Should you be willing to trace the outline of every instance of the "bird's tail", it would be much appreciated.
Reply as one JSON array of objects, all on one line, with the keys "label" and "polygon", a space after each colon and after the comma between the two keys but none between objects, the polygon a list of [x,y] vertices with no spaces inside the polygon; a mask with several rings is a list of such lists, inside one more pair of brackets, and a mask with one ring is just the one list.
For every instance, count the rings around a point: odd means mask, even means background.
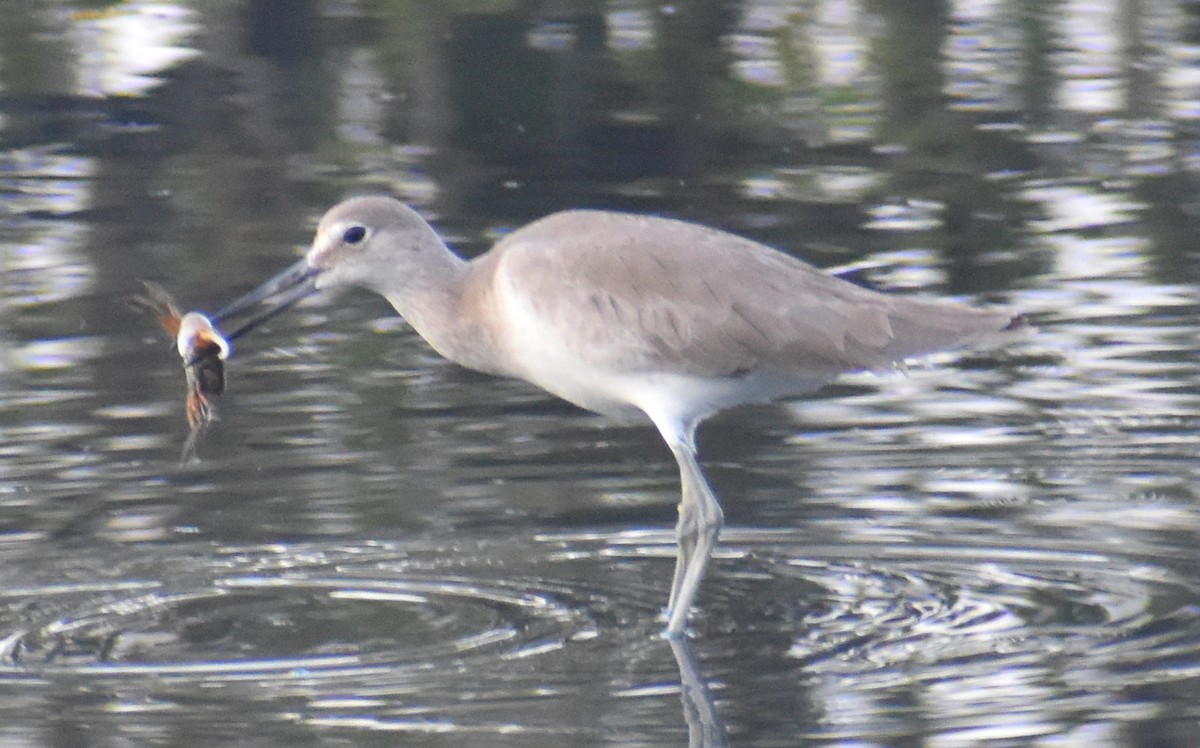
[{"label": "bird's tail", "polygon": [[885,349],[886,357],[895,362],[940,351],[1001,345],[1029,334],[1033,330],[1023,315],[1004,311],[981,310],[957,303],[904,298],[896,298],[894,307],[888,315],[893,337]]}]

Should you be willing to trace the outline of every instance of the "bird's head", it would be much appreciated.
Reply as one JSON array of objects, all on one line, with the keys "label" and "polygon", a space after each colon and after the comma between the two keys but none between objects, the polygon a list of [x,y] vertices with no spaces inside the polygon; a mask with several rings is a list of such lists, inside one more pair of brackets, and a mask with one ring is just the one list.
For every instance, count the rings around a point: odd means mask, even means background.
[{"label": "bird's head", "polygon": [[226,338],[232,340],[319,290],[348,286],[359,286],[382,292],[398,283],[414,282],[423,264],[415,258],[432,248],[445,249],[435,232],[418,213],[397,200],[382,196],[368,196],[349,199],[331,208],[320,220],[311,248],[302,259],[225,307],[212,317],[214,322],[219,322],[253,310],[253,314]]}]

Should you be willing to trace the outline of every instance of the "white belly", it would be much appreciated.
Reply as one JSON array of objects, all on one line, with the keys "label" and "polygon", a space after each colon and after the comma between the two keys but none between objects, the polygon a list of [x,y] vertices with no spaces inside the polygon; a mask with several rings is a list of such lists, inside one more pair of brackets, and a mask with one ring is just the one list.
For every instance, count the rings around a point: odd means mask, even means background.
[{"label": "white belly", "polygon": [[615,371],[598,363],[595,358],[584,360],[551,336],[540,335],[530,339],[514,357],[517,368],[513,373],[553,394],[588,410],[623,418],[643,414],[658,422],[661,417],[668,416],[682,423],[693,423],[721,410],[743,404],[766,403],[790,396],[797,396],[821,387],[829,378],[821,376],[802,378],[759,370],[736,377],[699,377],[665,370]]}]

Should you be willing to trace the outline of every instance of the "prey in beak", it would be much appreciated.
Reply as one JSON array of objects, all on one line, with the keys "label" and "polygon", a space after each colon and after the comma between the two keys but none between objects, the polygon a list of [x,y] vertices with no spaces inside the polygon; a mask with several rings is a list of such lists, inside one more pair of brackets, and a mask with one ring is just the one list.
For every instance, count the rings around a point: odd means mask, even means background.
[{"label": "prey in beak", "polygon": [[182,453],[182,461],[186,462],[194,455],[201,436],[216,417],[212,398],[223,393],[226,385],[224,363],[231,351],[229,343],[205,316],[196,312],[181,314],[171,297],[161,286],[143,280],[144,293],[133,297],[130,301],[134,307],[154,315],[167,333],[174,338],[176,348],[183,361],[187,385],[186,414],[190,432]]},{"label": "prey in beak", "polygon": [[220,324],[232,318],[251,313],[241,324],[224,338],[231,342],[249,332],[262,323],[285,311],[316,291],[316,280],[321,270],[310,265],[307,259],[302,259],[248,293],[228,304],[211,317],[213,324]]},{"label": "prey in beak", "polygon": [[[183,450],[182,460],[186,462],[192,458],[203,434],[216,416],[212,398],[223,393],[226,385],[224,363],[232,351],[231,342],[291,307],[316,290],[315,283],[319,271],[308,264],[307,260],[301,260],[245,295],[229,304],[209,318],[197,312],[181,313],[172,298],[161,286],[143,280],[144,292],[130,299],[133,306],[156,317],[160,324],[175,341],[177,350],[182,359],[187,382],[186,412],[190,433]],[[245,317],[229,335],[222,334],[216,324],[238,317]]]}]

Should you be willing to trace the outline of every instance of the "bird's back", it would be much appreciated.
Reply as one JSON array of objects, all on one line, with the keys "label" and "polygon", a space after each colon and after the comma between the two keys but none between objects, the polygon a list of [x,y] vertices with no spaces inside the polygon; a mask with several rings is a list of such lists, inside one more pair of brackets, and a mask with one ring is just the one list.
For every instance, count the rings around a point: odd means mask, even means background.
[{"label": "bird's back", "polygon": [[1006,313],[976,310],[961,304],[891,296],[864,289],[754,241],[700,225],[656,217],[598,211],[568,211],[549,216],[510,234],[492,250],[498,294],[520,309],[521,336],[545,342],[550,339],[589,366],[625,371],[667,371],[693,377],[728,378],[762,370],[808,378],[829,378],[846,371],[881,369],[912,356],[965,345],[996,335],[1012,325],[1014,318]]}]

